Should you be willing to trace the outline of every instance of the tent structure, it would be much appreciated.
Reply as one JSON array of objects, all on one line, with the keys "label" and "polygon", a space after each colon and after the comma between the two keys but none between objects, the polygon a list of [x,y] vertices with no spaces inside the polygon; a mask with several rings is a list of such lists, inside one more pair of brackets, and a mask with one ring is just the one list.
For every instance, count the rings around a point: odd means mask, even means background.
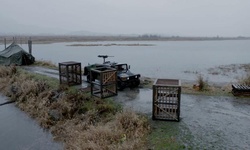
[{"label": "tent structure", "polygon": [[4,50],[2,51],[0,51],[0,65],[29,65],[35,62],[35,58],[30,54],[28,53],[17,44],[14,42]]}]

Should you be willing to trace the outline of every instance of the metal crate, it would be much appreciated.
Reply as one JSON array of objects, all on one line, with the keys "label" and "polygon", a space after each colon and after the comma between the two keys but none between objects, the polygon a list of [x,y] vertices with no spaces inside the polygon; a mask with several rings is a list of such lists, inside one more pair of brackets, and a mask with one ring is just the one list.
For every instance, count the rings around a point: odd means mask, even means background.
[{"label": "metal crate", "polygon": [[82,84],[82,80],[81,67],[81,63],[72,61],[67,61],[69,62],[65,62],[59,63],[59,76],[60,84],[66,84],[70,86],[74,85],[78,85]]}]

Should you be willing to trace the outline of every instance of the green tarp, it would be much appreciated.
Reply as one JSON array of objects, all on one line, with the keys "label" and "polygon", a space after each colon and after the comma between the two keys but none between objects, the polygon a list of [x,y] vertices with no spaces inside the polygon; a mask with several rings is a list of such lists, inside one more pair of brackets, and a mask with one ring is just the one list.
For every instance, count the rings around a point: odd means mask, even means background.
[{"label": "green tarp", "polygon": [[28,53],[24,50],[18,45],[16,43],[12,43],[11,45],[4,50],[2,51],[0,51],[0,65],[29,65],[33,63],[34,63],[35,59],[32,55]]}]

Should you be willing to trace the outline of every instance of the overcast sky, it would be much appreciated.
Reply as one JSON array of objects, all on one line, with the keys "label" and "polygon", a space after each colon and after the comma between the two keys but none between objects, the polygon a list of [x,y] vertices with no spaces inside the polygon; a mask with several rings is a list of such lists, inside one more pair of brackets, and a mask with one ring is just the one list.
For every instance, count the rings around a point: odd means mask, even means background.
[{"label": "overcast sky", "polygon": [[174,36],[250,36],[250,0],[0,0],[0,33],[69,33],[79,31],[88,31],[96,33],[125,34],[143,34],[147,33]]}]

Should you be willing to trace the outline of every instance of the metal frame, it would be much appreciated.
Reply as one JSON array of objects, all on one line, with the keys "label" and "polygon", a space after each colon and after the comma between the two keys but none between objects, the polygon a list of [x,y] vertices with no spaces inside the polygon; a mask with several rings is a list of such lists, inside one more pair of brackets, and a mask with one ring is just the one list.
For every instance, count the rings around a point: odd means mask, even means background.
[{"label": "metal frame", "polygon": [[78,85],[82,84],[82,80],[81,67],[81,63],[72,61],[67,61],[69,62],[65,62],[59,63],[59,76],[60,84],[66,84],[70,86],[74,85]]}]

